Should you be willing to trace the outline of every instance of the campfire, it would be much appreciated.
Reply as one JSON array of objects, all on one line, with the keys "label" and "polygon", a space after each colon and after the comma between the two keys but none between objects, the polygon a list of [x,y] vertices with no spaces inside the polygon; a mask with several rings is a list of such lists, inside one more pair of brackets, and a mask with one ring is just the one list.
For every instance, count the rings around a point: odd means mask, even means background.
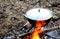
[{"label": "campfire", "polygon": [[25,39],[42,39],[38,36],[42,35],[40,34],[44,32],[44,31],[42,27],[47,23],[44,21],[36,21],[36,25],[34,31],[30,34],[31,35],[24,38]]},{"label": "campfire", "polygon": [[34,30],[30,33],[28,34],[30,35],[26,34],[27,35],[23,37],[25,38],[23,39],[47,39],[43,37],[44,38],[41,38],[41,35],[44,33],[52,31],[60,28],[58,25],[58,27],[54,27],[47,30],[44,30],[43,28],[47,23],[48,25],[48,23],[52,17],[52,11],[48,10],[49,9],[39,8],[34,8],[36,9],[32,9],[27,12],[25,16],[33,27],[34,27]]}]

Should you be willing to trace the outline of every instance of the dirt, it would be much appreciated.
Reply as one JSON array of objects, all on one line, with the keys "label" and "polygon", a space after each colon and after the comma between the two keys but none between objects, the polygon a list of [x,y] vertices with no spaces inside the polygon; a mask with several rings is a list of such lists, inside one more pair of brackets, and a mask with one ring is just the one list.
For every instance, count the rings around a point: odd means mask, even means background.
[{"label": "dirt", "polygon": [[[24,31],[26,32],[26,30],[23,29],[22,27],[23,27],[23,25],[26,23],[24,21],[25,20],[23,14],[25,14],[29,9],[32,9],[32,8],[38,8],[38,7],[47,8],[53,11],[53,17],[52,20],[51,20],[48,25],[50,28],[51,26],[60,26],[60,0],[0,0],[0,37],[2,39],[3,37],[6,37],[8,33],[9,34],[9,33],[11,34],[11,33],[14,33],[13,35],[16,36],[17,38],[16,39],[19,39],[19,37],[17,37],[17,34],[15,34],[14,32],[16,32],[14,30],[16,30],[17,28],[19,34],[20,31],[18,29],[22,28],[24,34]],[[7,39],[7,38],[4,38]],[[18,28],[19,27],[19,28]],[[22,32],[22,31],[21,31]]]}]

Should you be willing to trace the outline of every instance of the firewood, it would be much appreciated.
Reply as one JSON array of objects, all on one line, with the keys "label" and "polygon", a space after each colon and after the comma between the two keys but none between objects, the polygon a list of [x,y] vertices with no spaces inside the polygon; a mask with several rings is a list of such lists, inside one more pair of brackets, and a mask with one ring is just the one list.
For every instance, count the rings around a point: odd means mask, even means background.
[{"label": "firewood", "polygon": [[[49,29],[44,31],[44,33],[50,32],[55,30],[60,29],[60,26],[56,26],[56,27],[49,28]],[[22,36],[32,33],[30,32],[26,33],[20,34],[17,36]]]},{"label": "firewood", "polygon": [[54,30],[60,29],[60,26],[57,26],[50,28],[47,30],[45,30],[45,34],[47,32],[55,31]]}]

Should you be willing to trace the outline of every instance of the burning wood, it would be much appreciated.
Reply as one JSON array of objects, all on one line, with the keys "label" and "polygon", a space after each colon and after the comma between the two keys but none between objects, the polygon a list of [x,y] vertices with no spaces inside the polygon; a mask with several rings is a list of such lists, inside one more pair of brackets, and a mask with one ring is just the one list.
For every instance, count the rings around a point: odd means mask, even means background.
[{"label": "burning wood", "polygon": [[32,35],[28,36],[25,38],[23,39],[40,39],[39,34],[44,32],[44,30],[42,30],[42,27],[46,24],[45,21],[36,21],[36,25],[34,31],[30,34]]},{"label": "burning wood", "polygon": [[[55,26],[57,27],[53,27],[48,29],[43,32],[45,33],[50,32],[55,30],[60,29],[60,26]],[[17,36],[23,36],[29,34],[31,34],[31,32],[27,32],[29,33],[20,34]]]},{"label": "burning wood", "polygon": [[[60,26],[56,26],[56,27],[49,28],[48,30],[43,30],[45,31],[40,33],[45,33],[50,32],[55,30],[60,29]],[[33,35],[31,36],[35,36],[31,39],[35,39],[39,38],[40,39],[39,35],[41,34],[37,35],[38,32],[35,33],[33,30],[33,33],[29,33]],[[29,36],[26,36],[29,38],[27,38],[25,39],[30,39]],[[27,35],[27,34],[26,33],[26,35]]]},{"label": "burning wood", "polygon": [[40,39],[39,34],[44,32],[43,28],[42,30],[42,25],[43,27],[46,23],[43,21],[39,22],[41,21],[37,21],[36,24],[35,28],[31,35],[31,39]]}]

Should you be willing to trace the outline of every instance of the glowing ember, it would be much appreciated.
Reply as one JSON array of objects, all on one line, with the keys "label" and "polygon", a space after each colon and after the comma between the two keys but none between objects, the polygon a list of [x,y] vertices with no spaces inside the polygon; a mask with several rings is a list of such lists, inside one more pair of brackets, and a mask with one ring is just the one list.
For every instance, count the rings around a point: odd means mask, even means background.
[{"label": "glowing ember", "polygon": [[45,21],[36,21],[36,25],[34,30],[31,34],[30,36],[27,36],[23,39],[41,39],[39,36],[40,34],[44,32],[45,31],[41,28],[46,24]]}]

